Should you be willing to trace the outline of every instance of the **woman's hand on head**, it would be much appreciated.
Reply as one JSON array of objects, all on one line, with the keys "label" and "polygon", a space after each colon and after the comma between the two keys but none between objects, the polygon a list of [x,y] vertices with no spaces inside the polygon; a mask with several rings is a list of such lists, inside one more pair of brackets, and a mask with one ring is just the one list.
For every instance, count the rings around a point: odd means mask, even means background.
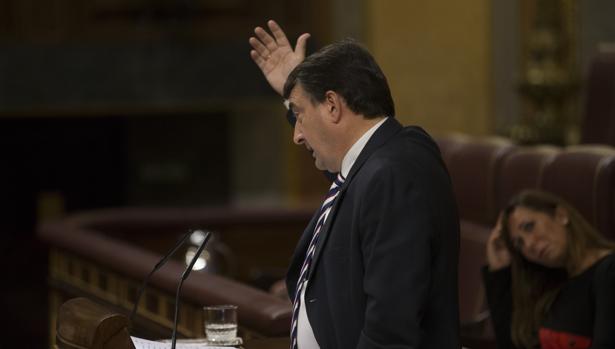
[{"label": "woman's hand on head", "polygon": [[511,262],[511,255],[502,236],[502,214],[500,214],[495,226],[492,230],[489,238],[487,242],[486,253],[486,257],[488,265],[490,271],[495,271],[510,266]]}]

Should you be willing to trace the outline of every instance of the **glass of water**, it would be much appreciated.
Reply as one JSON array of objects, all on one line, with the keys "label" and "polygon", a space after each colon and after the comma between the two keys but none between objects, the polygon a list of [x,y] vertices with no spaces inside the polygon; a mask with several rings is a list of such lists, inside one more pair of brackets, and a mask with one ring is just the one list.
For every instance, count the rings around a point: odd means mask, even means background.
[{"label": "glass of water", "polygon": [[208,306],[204,307],[205,331],[208,341],[222,343],[236,340],[237,334],[237,306],[233,305],[219,305],[215,306]]}]

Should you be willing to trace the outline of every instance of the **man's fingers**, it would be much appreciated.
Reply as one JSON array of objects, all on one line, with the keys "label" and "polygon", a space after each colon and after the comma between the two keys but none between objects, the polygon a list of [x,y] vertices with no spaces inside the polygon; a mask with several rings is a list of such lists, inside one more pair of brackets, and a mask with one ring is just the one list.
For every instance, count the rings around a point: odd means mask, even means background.
[{"label": "man's fingers", "polygon": [[250,45],[251,45],[256,52],[258,54],[264,57],[268,56],[270,53],[268,49],[257,39],[253,37],[252,36],[249,40]]},{"label": "man's fingers", "polygon": [[297,40],[296,46],[295,49],[295,53],[300,55],[301,59],[305,58],[306,46],[307,41],[310,37],[310,33],[303,33]]},{"label": "man's fingers", "polygon": [[265,62],[265,60],[262,55],[261,55],[254,50],[250,50],[250,55],[253,60],[261,69]]},{"label": "man's fingers", "polygon": [[271,35],[264,30],[264,29],[260,27],[256,27],[254,31],[258,38],[265,46],[269,51],[272,51],[276,49],[278,45],[277,44]]},{"label": "man's fingers", "polygon": [[290,44],[284,32],[276,22],[272,20],[269,20],[268,23],[269,28],[271,31],[276,41],[279,46],[290,46]]}]

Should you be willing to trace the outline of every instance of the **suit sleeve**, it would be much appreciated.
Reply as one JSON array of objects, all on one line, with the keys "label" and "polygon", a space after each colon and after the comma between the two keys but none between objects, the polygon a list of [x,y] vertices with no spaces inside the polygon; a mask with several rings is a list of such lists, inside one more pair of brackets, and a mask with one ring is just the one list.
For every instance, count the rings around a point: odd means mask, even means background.
[{"label": "suit sleeve", "polygon": [[429,291],[431,269],[430,271],[432,229],[429,210],[425,204],[424,190],[419,190],[407,177],[407,171],[396,171],[386,168],[374,175],[361,205],[360,214],[361,243],[365,269],[363,281],[364,291],[367,297],[364,324],[357,348],[361,349],[382,348],[419,348],[422,339],[421,321]]},{"label": "suit sleeve", "polygon": [[511,279],[511,272],[510,268],[505,268],[495,271],[491,271],[485,266],[482,270],[483,280],[485,285],[487,300],[494,329],[498,349],[515,349],[511,339],[512,296],[511,289],[512,284]]},{"label": "suit sleeve", "polygon": [[594,285],[595,289],[595,308],[594,331],[591,349],[600,349],[615,348],[615,331],[612,330],[615,323],[615,255],[611,255],[602,263],[598,267],[595,277]]}]

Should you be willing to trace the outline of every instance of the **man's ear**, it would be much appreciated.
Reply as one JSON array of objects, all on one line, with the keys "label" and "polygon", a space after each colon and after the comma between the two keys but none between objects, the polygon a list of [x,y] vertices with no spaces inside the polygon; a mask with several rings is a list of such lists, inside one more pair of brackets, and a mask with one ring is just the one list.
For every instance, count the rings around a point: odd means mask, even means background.
[{"label": "man's ear", "polygon": [[341,118],[341,113],[343,106],[343,101],[340,95],[334,91],[329,90],[325,94],[325,99],[324,103],[327,112],[331,120],[335,123],[340,122]]},{"label": "man's ear", "polygon": [[569,215],[568,210],[561,206],[557,206],[555,213],[555,217],[556,221],[565,226],[569,225]]}]

